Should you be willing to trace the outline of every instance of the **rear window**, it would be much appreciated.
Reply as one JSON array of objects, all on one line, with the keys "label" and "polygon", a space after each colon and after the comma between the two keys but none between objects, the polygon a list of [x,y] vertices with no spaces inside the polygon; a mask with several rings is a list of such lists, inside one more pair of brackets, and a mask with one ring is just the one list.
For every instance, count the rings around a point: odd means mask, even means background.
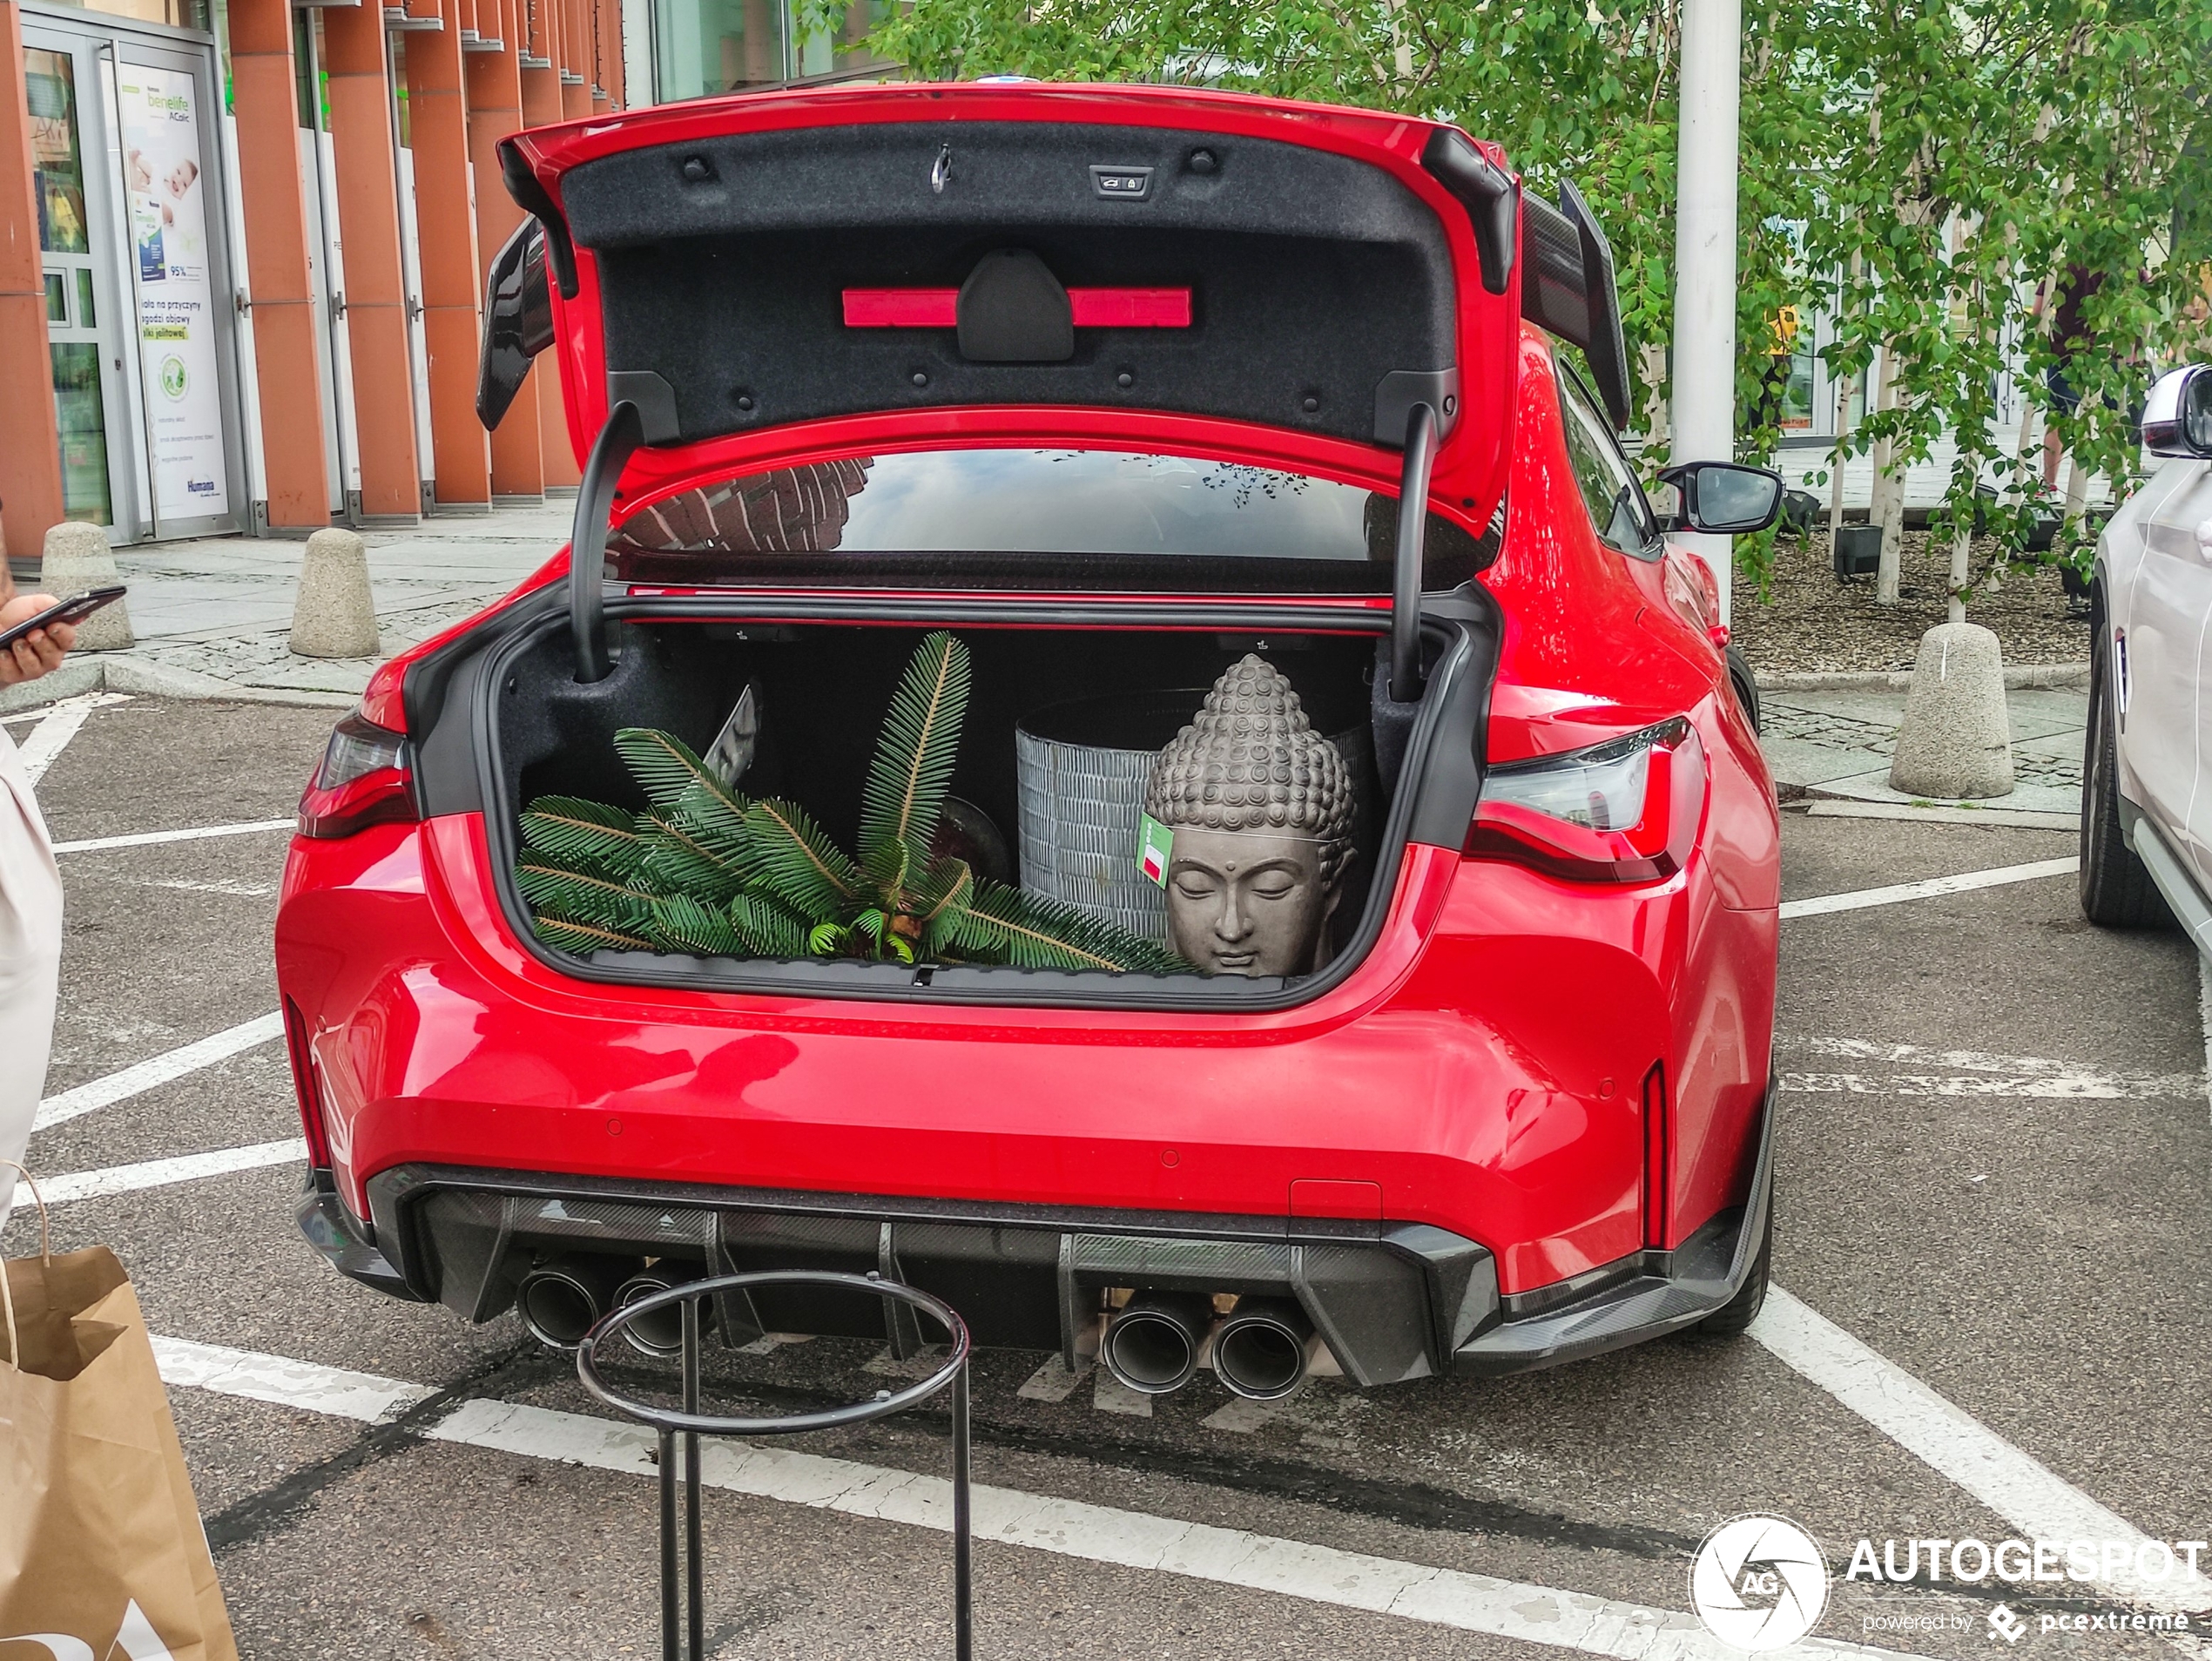
[{"label": "rear window", "polygon": [[[750,474],[685,491],[631,516],[612,531],[607,552],[617,578],[631,582],[721,585],[798,580],[858,586],[927,582],[949,585],[1278,591],[1388,592],[1397,515],[1395,497],[1312,476],[1173,455],[1079,449],[965,449],[890,453]],[[1476,537],[1433,514],[1429,518],[1424,587],[1455,587],[1495,557],[1494,536]]]}]

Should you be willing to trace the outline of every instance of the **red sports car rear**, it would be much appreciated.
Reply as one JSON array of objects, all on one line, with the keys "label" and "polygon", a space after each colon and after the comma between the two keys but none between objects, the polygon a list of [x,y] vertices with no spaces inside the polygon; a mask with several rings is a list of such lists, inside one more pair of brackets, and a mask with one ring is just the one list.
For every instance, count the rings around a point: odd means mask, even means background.
[{"label": "red sports car rear", "polygon": [[[496,422],[537,353],[550,349],[585,469],[576,547],[505,603],[382,668],[307,791],[277,931],[283,1004],[314,1171],[300,1215],[310,1239],[351,1276],[480,1322],[515,1307],[548,1342],[570,1343],[616,1300],[697,1274],[786,1266],[876,1270],[943,1296],[987,1343],[1099,1356],[1135,1388],[1176,1388],[1204,1363],[1243,1394],[1283,1394],[1312,1362],[1366,1384],[1546,1366],[1683,1327],[1740,1331],[1765,1286],[1777,893],[1776,807],[1703,566],[1664,531],[1756,525],[1768,476],[1723,467],[1676,472],[1681,510],[1656,517],[1615,436],[1629,407],[1608,252],[1578,195],[1555,209],[1523,192],[1501,152],[1446,127],[1377,114],[1180,90],[987,86],[871,88],[706,100],[522,134],[503,145],[507,187],[535,218],[495,268],[481,409]],[[1140,934],[1160,904],[1125,828],[1150,753],[1192,739],[1209,687],[1263,691],[1342,758],[1347,794],[1318,941],[1280,973],[1238,944],[1099,966],[948,949],[894,905],[763,950],[726,918],[682,942],[549,918],[528,884],[548,802],[595,804],[593,825],[668,833],[619,735],[667,734],[693,760],[737,741],[744,799],[804,803],[824,847],[867,847],[872,761],[894,734],[905,665],[958,662],[966,711],[947,780],[968,868],[1055,915],[1080,868],[1140,908],[1098,924]],[[783,1330],[919,1337],[869,1302],[718,1299],[725,1340]],[[619,881],[613,916],[648,903]]]}]

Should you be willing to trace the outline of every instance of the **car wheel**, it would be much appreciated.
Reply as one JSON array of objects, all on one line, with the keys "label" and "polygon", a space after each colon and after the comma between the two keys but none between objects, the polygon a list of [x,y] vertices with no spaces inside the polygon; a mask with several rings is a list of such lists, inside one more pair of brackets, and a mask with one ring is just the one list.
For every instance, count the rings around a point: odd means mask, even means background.
[{"label": "car wheel", "polygon": [[1762,1309],[1770,1281],[1774,1216],[1773,1196],[1770,1191],[1764,1228],[1757,1253],[1743,1286],[1730,1301],[1688,1329],[1693,1334],[1704,1337],[1733,1338],[1744,1333]]},{"label": "car wheel", "polygon": [[1759,699],[1753,672],[1747,658],[1740,650],[1731,644],[1725,649],[1725,658],[1731,685],[1755,733],[1760,730]]},{"label": "car wheel", "polygon": [[2082,913],[2093,923],[2113,928],[2139,928],[2170,924],[2171,914],[2141,861],[2126,846],[2120,820],[2116,756],[2116,702],[2110,682],[2109,654],[2104,648],[2103,608],[2100,599],[2094,609],[2088,718],[2085,735],[2080,838],[2080,895]]}]

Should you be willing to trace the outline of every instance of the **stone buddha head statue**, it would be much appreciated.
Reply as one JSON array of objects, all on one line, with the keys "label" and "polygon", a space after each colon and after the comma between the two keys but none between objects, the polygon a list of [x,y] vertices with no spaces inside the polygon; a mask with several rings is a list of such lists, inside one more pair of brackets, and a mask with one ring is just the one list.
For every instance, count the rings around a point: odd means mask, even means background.
[{"label": "stone buddha head statue", "polygon": [[1144,811],[1172,832],[1166,881],[1169,941],[1178,953],[1204,972],[1266,976],[1306,973],[1318,968],[1350,855],[1353,795],[1349,772],[1336,746],[1313,729],[1288,680],[1259,656],[1250,654],[1222,673],[1195,719],[1161,753],[1148,785]]}]

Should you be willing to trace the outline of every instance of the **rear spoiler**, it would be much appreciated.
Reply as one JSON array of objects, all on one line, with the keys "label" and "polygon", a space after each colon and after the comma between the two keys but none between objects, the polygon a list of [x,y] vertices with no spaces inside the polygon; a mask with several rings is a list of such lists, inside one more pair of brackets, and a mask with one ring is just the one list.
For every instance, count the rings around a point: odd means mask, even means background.
[{"label": "rear spoiler", "polygon": [[1517,253],[1521,258],[1521,308],[1523,318],[1582,348],[1596,388],[1616,429],[1625,429],[1633,413],[1612,251],[1587,203],[1572,181],[1562,181],[1558,209],[1526,192],[1455,128],[1436,132],[1422,155],[1423,166],[1466,207],[1474,235],[1484,287],[1493,294],[1505,294]]}]

